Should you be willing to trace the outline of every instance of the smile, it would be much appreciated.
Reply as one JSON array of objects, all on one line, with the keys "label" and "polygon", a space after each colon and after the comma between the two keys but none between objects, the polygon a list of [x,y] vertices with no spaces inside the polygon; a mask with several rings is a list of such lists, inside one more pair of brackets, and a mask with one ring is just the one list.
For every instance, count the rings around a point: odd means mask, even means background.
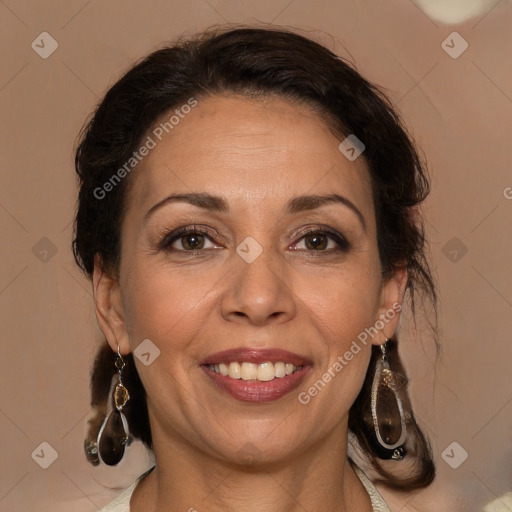
[{"label": "smile", "polygon": [[275,401],[290,393],[298,387],[314,365],[312,359],[307,356],[276,348],[239,347],[211,354],[200,363],[200,367],[218,390],[242,402],[262,403]]},{"label": "smile", "polygon": [[246,381],[255,380],[263,382],[273,381],[276,378],[283,378],[300,370],[303,366],[296,366],[291,363],[287,363],[280,361],[274,363],[270,362],[265,362],[260,364],[256,364],[248,362],[237,362],[214,364],[208,365],[208,368],[218,374],[233,379],[241,379]]}]

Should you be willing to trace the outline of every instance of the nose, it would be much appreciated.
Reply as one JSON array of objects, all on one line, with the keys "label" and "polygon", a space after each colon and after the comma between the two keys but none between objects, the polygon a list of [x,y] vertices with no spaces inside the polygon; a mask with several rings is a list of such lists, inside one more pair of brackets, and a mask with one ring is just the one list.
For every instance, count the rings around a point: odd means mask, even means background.
[{"label": "nose", "polygon": [[296,315],[296,303],[294,299],[293,284],[290,279],[291,274],[289,264],[272,249],[268,247],[255,260],[249,263],[236,253],[233,254],[233,271],[229,272],[224,283],[225,287],[221,303],[222,316],[229,321],[242,323],[247,322],[254,325],[264,325],[268,323],[282,323],[288,321]]}]

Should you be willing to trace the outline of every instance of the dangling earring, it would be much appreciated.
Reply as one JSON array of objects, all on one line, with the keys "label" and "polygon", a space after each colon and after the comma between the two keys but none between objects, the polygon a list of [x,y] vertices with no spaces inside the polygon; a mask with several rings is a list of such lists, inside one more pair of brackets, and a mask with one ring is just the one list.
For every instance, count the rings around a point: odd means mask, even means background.
[{"label": "dangling earring", "polygon": [[387,355],[386,346],[390,339],[386,338],[385,343],[380,345],[381,355],[376,364],[374,377],[371,392],[371,411],[376,438],[380,446],[379,457],[386,459],[400,460],[405,456],[406,425],[403,404],[398,393],[396,378],[390,367]]},{"label": "dangling earring", "polygon": [[117,465],[121,460],[124,455],[125,447],[130,445],[131,441],[127,420],[122,410],[130,398],[128,391],[124,386],[122,380],[122,372],[125,366],[124,361],[120,353],[120,348],[118,344],[118,356],[115,363],[118,373],[113,376],[109,394],[112,398],[107,407],[107,415],[99,431],[96,444],[99,457],[105,464],[112,466]]}]

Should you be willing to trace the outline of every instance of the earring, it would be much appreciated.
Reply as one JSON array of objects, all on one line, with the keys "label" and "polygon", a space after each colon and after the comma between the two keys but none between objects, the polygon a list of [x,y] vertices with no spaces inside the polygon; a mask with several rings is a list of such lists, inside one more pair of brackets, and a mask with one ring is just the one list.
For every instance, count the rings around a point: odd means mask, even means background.
[{"label": "earring", "polygon": [[385,343],[380,345],[381,355],[376,364],[374,377],[371,390],[371,411],[375,433],[378,444],[379,458],[400,460],[405,456],[406,425],[403,404],[398,393],[396,377],[390,367],[386,348],[387,342],[391,340],[387,337]]},{"label": "earring", "polygon": [[107,409],[107,414],[99,431],[96,445],[99,459],[108,465],[113,466],[118,464],[124,455],[125,447],[130,445],[132,439],[129,432],[128,423],[126,418],[122,411],[130,397],[128,391],[123,384],[122,379],[122,372],[125,366],[125,363],[120,353],[120,348],[118,344],[118,356],[115,363],[118,373],[113,376],[109,394],[112,398],[109,402]]}]

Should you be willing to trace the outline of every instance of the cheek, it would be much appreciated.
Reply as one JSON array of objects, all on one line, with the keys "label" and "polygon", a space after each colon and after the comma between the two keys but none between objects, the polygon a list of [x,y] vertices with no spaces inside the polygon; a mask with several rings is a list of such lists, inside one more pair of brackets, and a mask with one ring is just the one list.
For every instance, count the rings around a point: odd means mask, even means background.
[{"label": "cheek", "polygon": [[[195,267],[170,266],[146,260],[133,261],[124,279],[123,298],[127,330],[134,348],[144,339],[148,338],[157,343],[168,345],[170,350],[182,348],[207,325],[206,318],[212,319],[212,308],[217,308],[224,294],[231,291],[224,289],[228,281],[226,268],[199,264]],[[378,273],[372,270],[367,257],[358,262],[349,264],[344,268],[323,269],[319,271],[313,268],[302,267],[286,273],[288,282],[285,286],[290,289],[297,307],[297,314],[305,317],[295,319],[300,323],[304,321],[314,324],[324,340],[340,350],[366,328],[372,325],[376,319],[379,278]]]},{"label": "cheek", "polygon": [[349,403],[354,399],[364,380],[370,356],[372,339],[368,329],[375,324],[378,315],[380,274],[362,270],[356,272],[353,268],[349,271],[341,272],[322,282],[313,289],[303,289],[304,302],[310,310],[307,314],[323,342],[321,349],[322,355],[321,369],[326,380],[334,382],[330,387],[332,392],[339,391]]},{"label": "cheek", "polygon": [[321,342],[316,344],[317,354],[321,359],[314,376],[308,384],[300,390],[298,397],[299,402],[309,409],[312,418],[322,417],[324,429],[344,418],[355,400],[364,382],[371,354],[371,341],[367,336],[366,343],[362,341],[365,330],[374,323],[377,310],[376,289],[376,282],[371,274],[346,272],[323,282],[321,286],[317,286],[314,293],[310,290],[305,302],[311,310],[307,312],[310,322],[314,323],[314,331]]},{"label": "cheek", "polygon": [[368,270],[369,266],[359,265],[352,265],[347,267],[316,279],[316,283],[304,282],[303,286],[296,293],[313,312],[312,318],[317,318],[320,326],[324,326],[326,331],[326,339],[336,338],[333,342],[343,345],[348,339],[357,336],[360,332],[374,323],[378,312],[380,279],[378,274]]},{"label": "cheek", "polygon": [[200,328],[205,317],[204,309],[210,300],[210,296],[218,279],[215,275],[202,272],[198,278],[198,269],[192,273],[183,271],[178,267],[171,268],[161,264],[156,265],[146,260],[132,266],[130,272],[125,281],[124,297],[126,325],[133,349],[143,340],[149,338],[158,346],[165,347],[166,351],[174,352],[186,346]]}]

